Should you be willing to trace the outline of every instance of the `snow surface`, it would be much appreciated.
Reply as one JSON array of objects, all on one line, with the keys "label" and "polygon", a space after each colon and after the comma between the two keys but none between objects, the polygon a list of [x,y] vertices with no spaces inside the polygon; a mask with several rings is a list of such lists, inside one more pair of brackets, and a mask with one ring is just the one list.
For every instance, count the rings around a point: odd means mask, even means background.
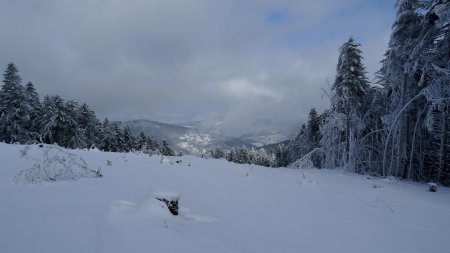
[{"label": "snow surface", "polygon": [[[429,192],[427,184],[404,182],[393,179],[374,179],[341,171],[308,169],[299,170],[282,168],[267,168],[249,165],[238,165],[222,160],[207,160],[190,156],[165,159],[175,159],[173,163],[161,162],[161,157],[138,154],[123,154],[94,151],[68,151],[82,157],[91,168],[102,168],[103,177],[40,183],[36,184],[15,183],[14,177],[21,171],[32,167],[34,161],[23,156],[25,146],[0,144],[0,156],[2,163],[0,171],[0,252],[14,253],[19,252],[106,252],[201,252],[344,252],[348,253],[373,252],[448,252],[450,245],[450,189],[441,187],[436,193]],[[172,216],[163,202],[155,200],[154,194],[180,195],[180,215]],[[32,157],[42,157],[43,150],[34,145],[25,152]],[[184,163],[174,163],[181,158]],[[107,167],[107,160],[113,163]]]}]

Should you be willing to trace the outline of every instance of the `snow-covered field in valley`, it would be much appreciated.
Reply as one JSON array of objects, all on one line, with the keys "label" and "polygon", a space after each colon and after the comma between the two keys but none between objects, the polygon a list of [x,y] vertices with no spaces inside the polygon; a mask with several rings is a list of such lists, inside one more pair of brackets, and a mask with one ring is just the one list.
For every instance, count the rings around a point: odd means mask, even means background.
[{"label": "snow-covered field in valley", "polygon": [[[94,172],[100,167],[103,177],[92,177],[70,180],[47,181],[36,184],[26,182],[19,172],[31,168],[42,160],[45,149],[35,146],[25,149],[25,146],[0,144],[1,167],[0,172],[0,252],[11,253],[45,252],[50,253],[128,252],[132,253],[147,252],[256,252],[343,252],[347,253],[390,252],[450,252],[450,189],[440,187],[436,193],[429,192],[426,184],[399,181],[392,179],[374,179],[341,171],[304,169],[304,178],[300,170],[233,164],[223,160],[202,159],[190,156],[170,158],[140,154],[125,154],[88,151],[64,150],[84,160]],[[172,216],[165,205],[153,196],[180,195],[180,215]],[[70,161],[60,157],[61,170]],[[57,178],[62,173],[58,171],[52,178]]]}]

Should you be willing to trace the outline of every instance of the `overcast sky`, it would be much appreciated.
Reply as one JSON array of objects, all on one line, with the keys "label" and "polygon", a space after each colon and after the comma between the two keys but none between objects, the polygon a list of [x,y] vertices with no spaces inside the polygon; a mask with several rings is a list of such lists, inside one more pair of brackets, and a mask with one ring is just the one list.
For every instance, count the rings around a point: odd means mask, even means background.
[{"label": "overcast sky", "polygon": [[143,118],[168,122],[192,120],[222,120],[225,133],[235,135],[247,132],[255,123],[269,120],[281,129],[296,127],[306,118],[310,108],[315,107],[321,111],[329,105],[321,90],[334,80],[339,47],[352,35],[361,44],[370,79],[379,67],[379,62],[386,49],[395,12],[393,0],[159,0],[0,0],[0,65],[3,70],[9,62],[15,62],[24,81],[32,81],[41,95],[56,94],[67,100],[71,99],[88,103],[100,118],[107,117],[114,120],[138,119]]}]

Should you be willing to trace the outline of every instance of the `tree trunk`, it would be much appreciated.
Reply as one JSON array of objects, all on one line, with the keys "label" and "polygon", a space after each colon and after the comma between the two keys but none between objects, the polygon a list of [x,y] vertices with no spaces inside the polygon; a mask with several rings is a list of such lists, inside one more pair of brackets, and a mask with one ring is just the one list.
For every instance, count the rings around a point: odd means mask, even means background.
[{"label": "tree trunk", "polygon": [[447,159],[446,158],[446,154],[447,154],[446,150],[447,142],[447,110],[445,110],[442,114],[441,128],[440,141],[441,139],[439,150],[439,155],[438,153],[439,158],[438,173],[437,179],[440,181],[442,176],[442,172],[444,169],[446,165],[445,163]]}]

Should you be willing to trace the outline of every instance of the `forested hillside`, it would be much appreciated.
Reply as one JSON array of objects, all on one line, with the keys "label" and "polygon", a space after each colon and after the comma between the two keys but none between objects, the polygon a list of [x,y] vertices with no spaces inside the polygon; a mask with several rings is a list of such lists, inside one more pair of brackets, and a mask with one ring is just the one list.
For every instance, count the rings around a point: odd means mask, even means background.
[{"label": "forested hillside", "polygon": [[8,143],[18,143],[22,144],[37,143],[57,144],[61,146],[74,149],[95,148],[105,151],[119,152],[140,151],[148,153],[161,153],[167,155],[175,155],[171,147],[164,141],[160,143],[143,133],[136,136],[131,134],[130,130],[126,127],[122,128],[115,122],[111,122],[106,118],[102,123],[86,103],[80,104],[74,100],[65,101],[57,95],[44,97],[41,101],[33,83],[29,81],[24,87],[16,65],[9,63],[4,73],[3,84],[0,91],[0,141]]}]

